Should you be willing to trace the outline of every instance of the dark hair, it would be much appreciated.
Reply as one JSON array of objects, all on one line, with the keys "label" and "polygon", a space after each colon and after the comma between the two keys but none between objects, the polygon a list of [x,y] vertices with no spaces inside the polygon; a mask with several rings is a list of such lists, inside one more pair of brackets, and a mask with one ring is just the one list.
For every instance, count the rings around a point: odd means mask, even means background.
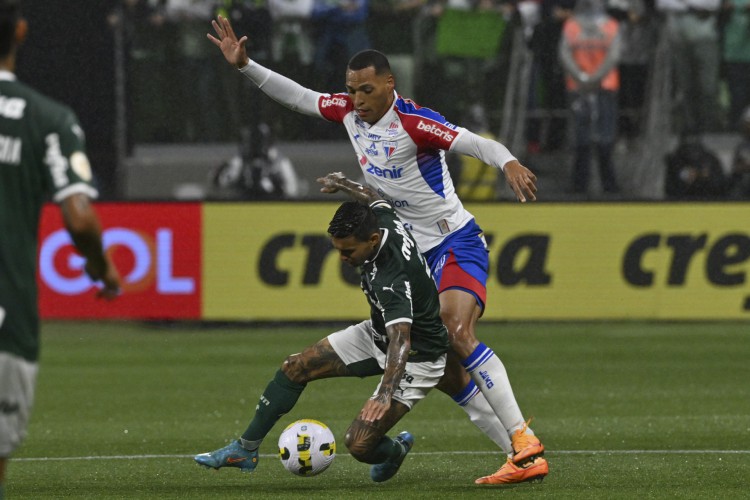
[{"label": "dark hair", "polygon": [[379,75],[391,72],[390,64],[386,56],[382,53],[373,49],[366,49],[355,54],[350,60],[348,64],[348,69],[358,71],[370,67],[374,67],[376,75]]},{"label": "dark hair", "polygon": [[0,57],[5,57],[9,55],[14,45],[14,41],[16,25],[20,15],[20,8],[18,0],[0,0]]},{"label": "dark hair", "polygon": [[329,224],[328,232],[332,237],[339,238],[346,238],[353,235],[358,241],[367,241],[372,234],[379,231],[379,226],[377,218],[369,206],[363,205],[355,201],[346,201],[337,210],[333,218]]}]

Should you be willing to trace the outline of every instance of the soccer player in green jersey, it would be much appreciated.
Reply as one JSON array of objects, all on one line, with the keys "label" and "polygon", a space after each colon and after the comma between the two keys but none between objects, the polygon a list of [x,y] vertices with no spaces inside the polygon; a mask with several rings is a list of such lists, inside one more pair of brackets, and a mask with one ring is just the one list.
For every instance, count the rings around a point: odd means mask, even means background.
[{"label": "soccer player in green jersey", "polygon": [[85,270],[92,279],[103,281],[98,295],[110,300],[119,294],[120,275],[103,251],[99,219],[88,201],[98,194],[91,184],[92,173],[85,153],[83,133],[72,111],[17,81],[14,74],[17,48],[27,34],[27,22],[20,16],[18,0],[0,0],[0,500],[3,496],[4,475],[8,458],[24,437],[33,400],[39,350],[39,322],[37,304],[36,268],[38,223],[43,202],[49,194],[61,206],[64,222],[75,246],[86,259]]},{"label": "soccer player in green jersey", "polygon": [[437,289],[413,237],[404,227],[390,204],[374,195],[369,205],[351,201],[340,206],[328,228],[332,243],[342,260],[361,270],[361,286],[372,310],[369,319],[334,333],[286,359],[260,398],[254,418],[242,436],[222,449],[195,456],[196,463],[211,468],[236,467],[248,473],[256,468],[260,444],[279,418],[292,409],[308,382],[329,377],[382,375],[380,382],[346,432],[345,444],[354,459],[371,465],[370,476],[376,482],[386,481],[395,475],[414,442],[413,436],[404,430],[394,439],[385,435],[405,414],[435,386],[443,375],[449,346],[447,331],[441,320]]}]

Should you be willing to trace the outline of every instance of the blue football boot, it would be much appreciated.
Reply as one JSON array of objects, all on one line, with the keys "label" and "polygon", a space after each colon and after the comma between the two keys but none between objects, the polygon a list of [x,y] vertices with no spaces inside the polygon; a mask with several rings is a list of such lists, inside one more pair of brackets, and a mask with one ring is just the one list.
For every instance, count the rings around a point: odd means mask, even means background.
[{"label": "blue football boot", "polygon": [[395,440],[402,448],[400,455],[396,458],[389,459],[380,464],[372,465],[370,471],[371,479],[376,482],[383,482],[388,480],[394,476],[398,471],[406,456],[414,445],[414,437],[407,430],[399,433]]},{"label": "blue football boot", "polygon": [[238,439],[228,445],[220,449],[210,452],[197,455],[193,458],[199,465],[210,468],[218,469],[224,467],[237,467],[243,472],[252,472],[256,468],[259,456],[258,450],[249,451],[242,447]]}]

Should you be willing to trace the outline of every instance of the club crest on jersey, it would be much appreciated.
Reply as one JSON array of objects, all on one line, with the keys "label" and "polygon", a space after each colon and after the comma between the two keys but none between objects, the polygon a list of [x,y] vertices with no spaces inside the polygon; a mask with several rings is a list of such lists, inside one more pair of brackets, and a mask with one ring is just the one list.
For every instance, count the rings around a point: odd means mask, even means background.
[{"label": "club crest on jersey", "polygon": [[395,152],[398,144],[397,142],[388,141],[384,141],[383,144],[383,148],[385,155],[386,159],[390,159]]}]

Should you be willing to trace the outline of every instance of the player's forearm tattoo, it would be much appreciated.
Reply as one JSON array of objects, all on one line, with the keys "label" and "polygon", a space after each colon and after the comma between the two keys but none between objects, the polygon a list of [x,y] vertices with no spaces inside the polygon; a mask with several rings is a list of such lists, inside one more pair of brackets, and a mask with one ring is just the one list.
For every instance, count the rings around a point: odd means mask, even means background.
[{"label": "player's forearm tattoo", "polygon": [[364,204],[369,204],[382,198],[380,195],[369,187],[344,178],[337,181],[337,187],[344,191],[357,201]]},{"label": "player's forearm tattoo", "polygon": [[389,402],[400,382],[403,376],[411,347],[410,338],[410,323],[398,323],[387,327],[387,333],[389,340],[383,376],[379,393],[374,399],[379,402],[385,403]]}]

